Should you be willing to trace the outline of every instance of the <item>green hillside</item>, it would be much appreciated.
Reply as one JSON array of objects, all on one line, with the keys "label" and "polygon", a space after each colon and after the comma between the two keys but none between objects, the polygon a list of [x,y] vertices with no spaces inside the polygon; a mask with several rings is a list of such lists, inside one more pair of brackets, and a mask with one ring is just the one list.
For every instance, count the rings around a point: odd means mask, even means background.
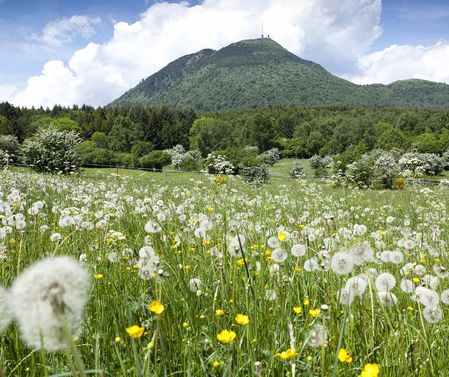
[{"label": "green hillside", "polygon": [[288,51],[271,39],[265,38],[237,42],[217,51],[207,49],[179,58],[148,78],[113,102],[112,105],[123,105],[168,106],[178,108],[190,107],[202,111],[208,111],[255,108],[272,105],[334,106],[365,107],[434,108],[449,108],[449,85],[419,80],[409,80],[397,82],[387,85],[357,85],[331,74],[318,64],[302,59]]}]

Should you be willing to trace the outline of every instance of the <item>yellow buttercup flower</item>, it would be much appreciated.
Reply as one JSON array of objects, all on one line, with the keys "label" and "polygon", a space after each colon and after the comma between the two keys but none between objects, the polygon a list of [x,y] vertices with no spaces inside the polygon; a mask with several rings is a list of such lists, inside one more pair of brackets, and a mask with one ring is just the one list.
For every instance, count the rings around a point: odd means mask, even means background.
[{"label": "yellow buttercup flower", "polygon": [[288,348],[287,350],[280,353],[276,353],[275,356],[283,360],[290,360],[296,357],[298,354],[295,349]]},{"label": "yellow buttercup flower", "polygon": [[154,313],[158,315],[162,313],[164,310],[165,309],[163,304],[156,300],[155,300],[148,304],[148,306],[149,310]]},{"label": "yellow buttercup flower", "polygon": [[100,280],[101,279],[104,277],[103,274],[95,274],[93,275],[96,280]]},{"label": "yellow buttercup flower", "polygon": [[417,284],[421,282],[421,279],[417,277],[413,277],[412,280],[412,281]]},{"label": "yellow buttercup flower", "polygon": [[361,373],[360,377],[378,377],[379,373],[379,365],[374,363],[369,363],[365,365],[364,368]]},{"label": "yellow buttercup flower", "polygon": [[351,355],[346,349],[342,348],[339,350],[338,357],[338,358],[341,362],[346,363],[351,363],[352,361],[352,357]]},{"label": "yellow buttercup flower", "polygon": [[217,340],[224,344],[228,344],[232,342],[236,337],[236,333],[233,331],[228,331],[226,328],[219,333],[217,335]]},{"label": "yellow buttercup flower", "polygon": [[221,362],[219,361],[214,361],[212,364],[214,368],[217,368],[221,366]]},{"label": "yellow buttercup flower", "polygon": [[133,326],[126,328],[126,332],[134,339],[139,339],[143,334],[145,329],[143,328],[145,327],[140,327],[137,325],[133,325]]},{"label": "yellow buttercup flower", "polygon": [[287,233],[285,231],[281,231],[278,235],[278,239],[281,241],[284,241],[287,237]]},{"label": "yellow buttercup flower", "polygon": [[225,314],[223,313],[225,313],[223,309],[216,309],[215,311],[215,315],[217,316],[221,316]]},{"label": "yellow buttercup flower", "polygon": [[303,304],[306,306],[310,305],[310,301],[307,297],[305,300],[304,298]]},{"label": "yellow buttercup flower", "polygon": [[242,314],[238,314],[235,316],[235,320],[238,324],[243,325],[247,325],[249,322],[249,317],[246,315]]},{"label": "yellow buttercup flower", "polygon": [[313,317],[313,318],[317,318],[320,314],[320,309],[310,309],[309,311],[309,315]]},{"label": "yellow buttercup flower", "polygon": [[298,306],[297,306],[293,307],[293,309],[294,313],[299,314],[302,312],[302,308]]}]

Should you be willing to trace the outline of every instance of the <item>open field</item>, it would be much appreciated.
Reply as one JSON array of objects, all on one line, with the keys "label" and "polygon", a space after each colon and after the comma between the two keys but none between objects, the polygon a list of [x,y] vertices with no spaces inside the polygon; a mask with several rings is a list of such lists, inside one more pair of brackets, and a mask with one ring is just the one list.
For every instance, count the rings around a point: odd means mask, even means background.
[{"label": "open field", "polygon": [[[273,180],[265,186],[256,187],[243,184],[239,178],[229,178],[225,184],[214,184],[207,175],[149,173],[136,171],[90,170],[70,177],[42,175],[19,169],[0,172],[0,248],[2,285],[8,288],[26,267],[47,256],[68,255],[80,261],[90,277],[89,299],[82,322],[83,331],[75,337],[76,348],[68,351],[47,352],[34,350],[23,341],[27,334],[15,320],[0,337],[0,369],[5,376],[69,376],[75,373],[100,376],[244,375],[277,376],[377,376],[371,364],[378,364],[381,376],[448,376],[449,298],[447,241],[449,237],[447,188],[410,187],[402,191],[368,191],[334,188],[327,184],[305,180]],[[30,312],[19,316],[39,326]],[[55,334],[42,333],[44,345]],[[45,301],[45,291],[34,298]],[[278,164],[277,171],[283,172],[287,167]],[[59,297],[63,304],[69,291]]]}]

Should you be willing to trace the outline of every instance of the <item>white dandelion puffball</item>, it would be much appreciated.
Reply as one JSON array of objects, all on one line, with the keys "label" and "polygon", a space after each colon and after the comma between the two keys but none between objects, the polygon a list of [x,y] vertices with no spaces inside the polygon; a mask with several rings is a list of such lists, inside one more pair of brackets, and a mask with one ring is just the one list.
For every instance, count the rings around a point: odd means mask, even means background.
[{"label": "white dandelion puffball", "polygon": [[337,295],[337,297],[339,301],[340,304],[345,305],[351,305],[355,296],[353,291],[351,291],[351,289],[347,287],[342,287],[344,288],[340,289]]},{"label": "white dandelion puffball", "polygon": [[387,272],[385,272],[378,275],[375,281],[375,284],[376,288],[379,292],[383,292],[392,290],[395,286],[396,285],[396,281],[395,277],[391,274]]},{"label": "white dandelion puffball", "polygon": [[441,293],[440,298],[442,303],[443,302],[445,304],[449,304],[449,289],[447,289],[442,292]]},{"label": "white dandelion puffball", "polygon": [[378,297],[381,304],[382,305],[386,307],[393,307],[396,305],[397,305],[398,300],[396,296],[391,292],[387,291],[379,291],[378,293]]},{"label": "white dandelion puffball", "polygon": [[419,302],[425,306],[437,306],[439,303],[439,296],[437,292],[425,287],[420,286],[416,288],[415,292],[415,296],[414,298]]},{"label": "white dandelion puffball", "polygon": [[7,290],[2,287],[0,287],[0,334],[5,330],[11,321],[12,319],[12,315],[9,300],[9,294]]},{"label": "white dandelion puffball", "polygon": [[274,262],[278,263],[282,263],[287,259],[288,255],[287,251],[281,248],[277,248],[271,253],[271,257]]},{"label": "white dandelion puffball", "polygon": [[365,291],[367,287],[368,284],[366,279],[361,276],[356,276],[347,280],[346,284],[346,288],[348,288],[354,295],[358,296],[362,295]]},{"label": "white dandelion puffball", "polygon": [[268,238],[267,243],[268,246],[273,249],[278,248],[281,246],[281,243],[278,237],[277,237],[271,236],[273,237]]},{"label": "white dandelion puffball", "polygon": [[305,255],[307,251],[307,249],[306,245],[302,244],[296,244],[292,246],[291,250],[291,254],[296,257],[301,257]]},{"label": "white dandelion puffball", "polygon": [[437,306],[426,306],[423,310],[423,315],[425,319],[428,323],[436,323],[442,320],[443,316],[443,312],[441,308]]},{"label": "white dandelion puffball", "polygon": [[201,289],[202,282],[201,279],[197,278],[191,278],[189,282],[189,288],[192,293],[197,293],[197,291]]},{"label": "white dandelion puffball", "polygon": [[38,349],[43,348],[50,352],[56,351],[67,346],[67,340],[64,334],[64,325],[68,328],[73,336],[79,335],[81,331],[81,320],[84,307],[88,299],[90,284],[89,275],[75,259],[65,256],[44,259],[24,270],[15,281],[11,289],[11,306],[14,316],[18,322],[23,340],[31,347]]},{"label": "white dandelion puffball", "polygon": [[315,324],[309,333],[308,338],[308,345],[311,347],[315,348],[323,346],[327,345],[326,344],[327,338],[328,336],[327,329],[323,326],[320,324]]},{"label": "white dandelion puffball", "polygon": [[415,285],[412,280],[406,279],[402,279],[400,284],[401,290],[407,293],[413,293],[415,289]]},{"label": "white dandelion puffball", "polygon": [[334,272],[340,275],[342,275],[347,274],[351,272],[354,264],[353,265],[353,260],[350,254],[348,253],[342,252],[338,252],[332,256],[331,263],[331,267]]}]

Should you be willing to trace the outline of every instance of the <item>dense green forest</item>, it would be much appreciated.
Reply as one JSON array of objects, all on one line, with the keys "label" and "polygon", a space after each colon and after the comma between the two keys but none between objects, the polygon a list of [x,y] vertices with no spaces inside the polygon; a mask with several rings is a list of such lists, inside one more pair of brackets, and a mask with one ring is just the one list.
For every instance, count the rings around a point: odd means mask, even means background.
[{"label": "dense green forest", "polygon": [[354,147],[362,151],[377,149],[385,150],[398,149],[407,150],[411,148],[421,152],[442,153],[449,148],[449,110],[421,110],[326,108],[278,107],[233,112],[197,113],[192,110],[180,110],[165,108],[121,107],[95,108],[86,106],[69,108],[56,106],[52,109],[32,109],[18,108],[3,102],[0,106],[0,134],[15,136],[20,144],[26,139],[32,137],[36,130],[52,125],[62,130],[74,130],[84,139],[79,148],[84,163],[138,165],[135,161],[153,151],[165,150],[180,144],[186,149],[197,149],[205,158],[211,151],[226,150],[231,154],[248,146],[257,147],[259,154],[276,146],[283,156],[306,158],[316,154],[337,154]]}]

